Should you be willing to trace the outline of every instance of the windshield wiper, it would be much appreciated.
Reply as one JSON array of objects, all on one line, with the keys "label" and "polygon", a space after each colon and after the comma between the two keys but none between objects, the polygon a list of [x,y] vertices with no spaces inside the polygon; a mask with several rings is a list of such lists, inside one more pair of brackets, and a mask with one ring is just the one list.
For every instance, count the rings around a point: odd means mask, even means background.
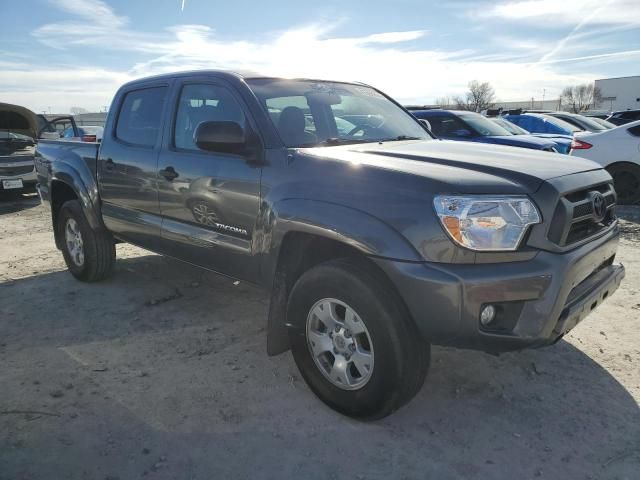
[{"label": "windshield wiper", "polygon": [[399,136],[391,138],[377,140],[380,142],[400,141],[407,140],[422,140],[423,138],[405,135],[399,135]]}]

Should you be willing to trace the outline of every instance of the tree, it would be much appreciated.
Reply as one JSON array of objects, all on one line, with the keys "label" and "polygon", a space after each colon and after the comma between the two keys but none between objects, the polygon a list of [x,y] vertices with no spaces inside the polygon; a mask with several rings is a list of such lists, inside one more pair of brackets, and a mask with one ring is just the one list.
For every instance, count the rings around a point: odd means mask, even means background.
[{"label": "tree", "polygon": [[88,113],[88,110],[84,108],[80,107],[71,107],[70,112],[71,114],[76,115],[84,113]]},{"label": "tree", "polygon": [[450,96],[442,96],[444,97],[439,97],[435,99],[435,105],[436,105],[443,108],[448,108],[453,104],[452,100]]},{"label": "tree", "polygon": [[480,112],[493,106],[495,99],[495,92],[490,83],[474,80],[468,83],[469,91],[462,97],[458,96],[453,98],[455,104],[457,109]]},{"label": "tree", "polygon": [[602,95],[601,90],[592,83],[590,84],[584,84],[568,86],[563,89],[561,96],[561,100],[562,104],[569,106],[574,113],[578,113],[587,110],[591,107],[597,107],[602,101]]}]

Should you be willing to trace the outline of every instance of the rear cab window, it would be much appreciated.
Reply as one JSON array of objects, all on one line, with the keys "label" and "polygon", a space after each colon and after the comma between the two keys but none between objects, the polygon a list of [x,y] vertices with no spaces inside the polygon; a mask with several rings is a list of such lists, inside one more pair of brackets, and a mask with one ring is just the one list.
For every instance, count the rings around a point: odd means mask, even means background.
[{"label": "rear cab window", "polygon": [[167,86],[144,88],[127,92],[122,102],[117,119],[115,136],[119,140],[131,145],[153,147],[157,141],[161,123],[163,107],[167,92]]}]

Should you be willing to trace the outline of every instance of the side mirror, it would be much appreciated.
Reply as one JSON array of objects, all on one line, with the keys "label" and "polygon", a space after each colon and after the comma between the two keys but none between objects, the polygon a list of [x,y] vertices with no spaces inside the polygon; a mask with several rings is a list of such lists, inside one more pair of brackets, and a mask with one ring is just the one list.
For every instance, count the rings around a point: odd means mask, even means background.
[{"label": "side mirror", "polygon": [[194,142],[199,149],[207,151],[237,154],[241,154],[245,151],[247,142],[245,132],[241,125],[236,122],[230,121],[207,121],[199,124],[194,134]]},{"label": "side mirror", "polygon": [[419,119],[419,121],[423,126],[424,127],[430,132],[432,131],[431,124],[425,119]]}]

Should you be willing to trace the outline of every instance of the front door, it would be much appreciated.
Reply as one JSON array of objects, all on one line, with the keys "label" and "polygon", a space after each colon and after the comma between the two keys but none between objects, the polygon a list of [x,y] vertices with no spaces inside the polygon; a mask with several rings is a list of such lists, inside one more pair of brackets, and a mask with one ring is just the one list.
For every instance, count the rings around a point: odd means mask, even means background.
[{"label": "front door", "polygon": [[168,90],[168,86],[152,86],[132,90],[125,93],[112,125],[107,124],[107,129],[114,132],[113,137],[103,143],[98,163],[98,172],[103,218],[108,229],[124,240],[156,251],[160,245],[161,220],[157,192],[157,163],[161,137],[163,112]]},{"label": "front door", "polygon": [[243,101],[227,87],[214,83],[197,83],[186,81],[176,91],[175,110],[172,116],[172,124],[165,129],[167,139],[160,154],[158,165],[159,204],[162,217],[162,240],[164,253],[237,278],[255,278],[257,262],[252,261],[253,249],[252,242],[260,204],[260,184],[261,168],[239,155],[201,150],[195,145],[194,132],[200,123],[208,121],[236,121],[247,131],[250,124]]}]

